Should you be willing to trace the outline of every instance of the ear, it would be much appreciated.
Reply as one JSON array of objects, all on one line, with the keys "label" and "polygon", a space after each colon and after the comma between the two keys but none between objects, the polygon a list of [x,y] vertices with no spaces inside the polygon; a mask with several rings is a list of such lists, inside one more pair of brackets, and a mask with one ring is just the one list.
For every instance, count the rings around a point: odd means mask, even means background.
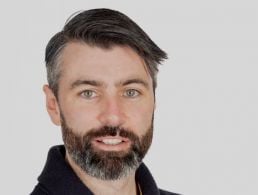
[{"label": "ear", "polygon": [[58,102],[53,92],[49,87],[48,85],[44,85],[43,88],[44,94],[45,92],[46,100],[46,107],[49,115],[51,119],[54,124],[59,126],[61,124],[60,119],[60,111],[59,107]]}]

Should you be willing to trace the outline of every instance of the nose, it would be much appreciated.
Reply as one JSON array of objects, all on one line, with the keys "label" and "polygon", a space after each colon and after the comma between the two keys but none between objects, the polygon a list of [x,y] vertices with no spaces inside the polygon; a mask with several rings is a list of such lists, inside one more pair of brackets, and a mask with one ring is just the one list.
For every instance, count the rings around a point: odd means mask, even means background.
[{"label": "nose", "polygon": [[101,107],[101,111],[99,115],[99,121],[100,121],[102,125],[107,126],[114,126],[112,127],[118,126],[122,126],[125,121],[125,116],[124,109],[122,104],[122,100],[119,100],[119,97],[113,97],[115,96],[107,98],[102,102]]}]

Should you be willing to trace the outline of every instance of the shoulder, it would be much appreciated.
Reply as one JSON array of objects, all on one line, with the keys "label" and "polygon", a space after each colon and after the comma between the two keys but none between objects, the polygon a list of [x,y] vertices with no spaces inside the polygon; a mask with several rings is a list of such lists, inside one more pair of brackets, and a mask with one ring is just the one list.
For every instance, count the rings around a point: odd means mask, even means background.
[{"label": "shoulder", "polygon": [[50,193],[43,187],[45,186],[40,185],[42,184],[37,184],[33,190],[30,195],[50,195]]},{"label": "shoulder", "polygon": [[159,188],[160,194],[161,195],[181,195],[179,194],[170,192],[160,189]]}]

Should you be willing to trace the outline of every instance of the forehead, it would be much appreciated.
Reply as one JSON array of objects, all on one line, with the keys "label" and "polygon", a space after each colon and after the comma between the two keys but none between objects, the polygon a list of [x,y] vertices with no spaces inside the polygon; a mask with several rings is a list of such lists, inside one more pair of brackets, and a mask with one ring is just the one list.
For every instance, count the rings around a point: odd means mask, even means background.
[{"label": "forehead", "polygon": [[148,70],[144,61],[134,50],[129,47],[125,46],[114,46],[107,49],[95,46],[91,46],[85,43],[77,42],[72,42],[67,44],[62,53],[60,58],[61,64],[61,80],[65,78],[66,80],[85,79],[85,78],[102,80],[123,79],[127,77],[137,77],[151,81],[151,78],[149,74]]}]

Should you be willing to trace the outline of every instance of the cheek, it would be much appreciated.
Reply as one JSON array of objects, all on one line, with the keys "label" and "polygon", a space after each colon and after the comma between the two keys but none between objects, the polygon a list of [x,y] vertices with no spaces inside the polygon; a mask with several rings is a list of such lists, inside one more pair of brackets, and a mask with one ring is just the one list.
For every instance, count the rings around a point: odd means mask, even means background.
[{"label": "cheek", "polygon": [[67,124],[75,131],[79,133],[84,133],[90,129],[98,127],[97,120],[96,122],[97,112],[95,108],[95,107],[87,105],[88,106],[85,106],[81,104],[76,104],[75,102],[71,102],[65,105],[68,105],[62,110],[66,120]]},{"label": "cheek", "polygon": [[133,129],[131,130],[138,131],[135,133],[143,135],[147,130],[150,126],[152,122],[153,113],[154,109],[154,105],[149,105],[148,107],[145,103],[145,106],[140,105],[142,106],[135,107],[130,109],[130,123]]}]

